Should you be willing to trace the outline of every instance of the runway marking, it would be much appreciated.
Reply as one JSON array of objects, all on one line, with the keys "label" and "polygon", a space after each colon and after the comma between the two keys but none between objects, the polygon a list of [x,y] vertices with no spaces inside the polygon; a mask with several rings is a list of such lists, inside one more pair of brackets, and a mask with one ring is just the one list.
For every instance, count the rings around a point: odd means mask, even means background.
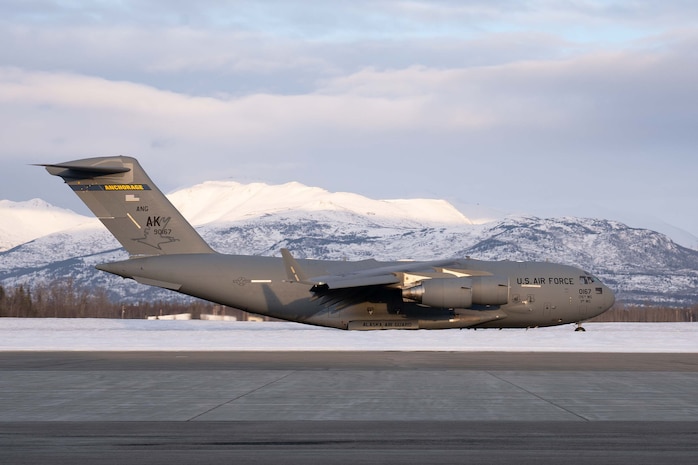
[{"label": "runway marking", "polygon": [[586,422],[590,422],[591,420],[573,411],[568,409],[525,388],[515,383],[495,374],[492,372],[486,372],[495,378],[516,388],[544,402],[553,406],[578,418]]},{"label": "runway marking", "polygon": [[254,393],[271,385],[283,380],[294,373],[296,371],[291,371],[278,378],[268,382],[258,387],[247,392],[237,396],[225,402],[219,404],[184,421],[190,422],[195,420],[200,417],[209,413],[226,405],[228,405],[244,397]]}]

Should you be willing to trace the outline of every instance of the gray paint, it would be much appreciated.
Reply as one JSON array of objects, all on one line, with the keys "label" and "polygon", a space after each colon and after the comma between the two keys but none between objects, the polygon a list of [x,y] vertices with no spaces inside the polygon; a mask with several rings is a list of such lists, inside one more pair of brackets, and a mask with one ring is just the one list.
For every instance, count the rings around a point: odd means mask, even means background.
[{"label": "gray paint", "polygon": [[212,250],[153,183],[135,159],[128,157],[105,157],[85,159],[45,166],[51,174],[62,177],[132,256],[128,260],[100,265],[98,269],[146,284],[161,287],[254,313],[291,321],[343,329],[439,329],[473,327],[533,327],[582,322],[605,311],[614,304],[613,292],[592,275],[571,266],[537,262],[486,262],[467,258],[424,262],[404,262],[297,260],[286,250],[281,251],[282,258],[218,254]]}]

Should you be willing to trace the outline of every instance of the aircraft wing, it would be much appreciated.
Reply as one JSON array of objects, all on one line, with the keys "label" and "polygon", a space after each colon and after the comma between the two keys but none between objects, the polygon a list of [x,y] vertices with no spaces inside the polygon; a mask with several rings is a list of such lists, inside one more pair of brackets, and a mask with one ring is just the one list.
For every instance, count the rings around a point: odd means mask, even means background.
[{"label": "aircraft wing", "polygon": [[299,265],[286,248],[281,251],[289,280],[311,285],[314,292],[321,291],[396,284],[403,284],[403,277],[405,273],[424,272],[423,274],[433,274],[435,270],[455,263],[452,259],[422,262],[407,262],[375,268],[359,270],[341,275],[307,276],[301,269]]},{"label": "aircraft wing", "polygon": [[400,278],[395,273],[387,273],[374,275],[364,272],[358,272],[347,275],[325,276],[312,278],[313,284],[313,290],[329,290],[382,285],[396,284],[401,282]]}]

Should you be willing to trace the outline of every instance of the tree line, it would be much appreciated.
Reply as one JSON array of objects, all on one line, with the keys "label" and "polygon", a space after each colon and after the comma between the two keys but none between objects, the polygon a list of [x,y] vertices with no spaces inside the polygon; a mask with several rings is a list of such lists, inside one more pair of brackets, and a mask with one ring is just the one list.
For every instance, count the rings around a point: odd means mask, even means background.
[{"label": "tree line", "polygon": [[698,304],[688,307],[668,307],[655,304],[641,305],[633,305],[620,303],[616,303],[612,308],[600,315],[590,320],[592,322],[694,322],[698,321]]},{"label": "tree line", "polygon": [[[87,289],[76,287],[72,278],[34,286],[20,285],[8,288],[0,286],[0,317],[41,318],[115,318],[144,319],[150,316],[157,316],[190,313],[194,319],[199,319],[201,314],[223,314],[235,317],[239,320],[247,320],[249,314],[240,310],[228,308],[222,309],[219,305],[196,299],[189,301],[143,301],[135,303],[113,302],[108,296],[106,289],[102,288]],[[590,321],[599,322],[698,322],[698,304],[688,307],[668,307],[654,304],[642,305],[632,305],[617,303],[610,310]]]},{"label": "tree line", "polygon": [[[106,289],[102,288],[87,289],[77,287],[71,278],[33,286],[19,285],[9,288],[0,285],[0,317],[39,318],[112,318],[143,319],[148,317],[186,313],[191,313],[194,319],[199,319],[201,314],[222,313],[219,305],[196,299],[187,302],[179,301],[144,301],[133,303],[113,302],[108,296]],[[233,309],[225,309],[225,314],[236,317],[240,320],[246,320],[248,313]]]}]

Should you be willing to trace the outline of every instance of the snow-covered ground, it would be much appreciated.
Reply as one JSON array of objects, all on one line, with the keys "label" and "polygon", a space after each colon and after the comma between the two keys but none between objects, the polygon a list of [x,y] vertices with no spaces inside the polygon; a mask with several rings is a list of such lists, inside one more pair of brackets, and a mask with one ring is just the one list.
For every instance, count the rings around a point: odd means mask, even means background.
[{"label": "snow-covered ground", "polygon": [[351,332],[309,326],[293,323],[257,322],[112,320],[100,319],[28,319],[0,318],[0,351],[37,351],[41,350],[92,351],[132,351],[143,350],[166,351],[233,351],[301,351],[305,350],[374,351],[455,351],[614,352],[679,352],[698,353],[698,323],[586,323],[587,332],[573,332],[573,325],[549,328],[491,330],[395,331]]}]

